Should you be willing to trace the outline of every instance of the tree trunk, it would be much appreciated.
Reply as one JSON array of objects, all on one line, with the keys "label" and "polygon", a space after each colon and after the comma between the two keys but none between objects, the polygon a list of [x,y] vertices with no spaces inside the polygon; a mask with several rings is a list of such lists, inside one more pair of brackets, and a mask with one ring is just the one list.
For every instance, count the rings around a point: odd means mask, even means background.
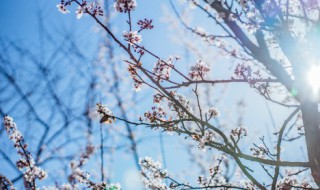
[{"label": "tree trunk", "polygon": [[303,121],[305,132],[305,136],[308,154],[308,157],[311,168],[312,175],[316,183],[320,188],[320,127],[319,129],[320,123],[320,115],[318,111],[318,103],[314,101],[307,100],[302,103],[301,104],[301,108]]}]

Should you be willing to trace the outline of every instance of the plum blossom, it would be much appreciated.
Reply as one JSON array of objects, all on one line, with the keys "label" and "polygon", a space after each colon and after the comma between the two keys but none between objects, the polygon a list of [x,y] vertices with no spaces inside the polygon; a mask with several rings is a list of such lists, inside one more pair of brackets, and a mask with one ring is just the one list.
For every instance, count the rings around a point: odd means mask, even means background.
[{"label": "plum blossom", "polygon": [[163,119],[166,115],[166,113],[164,109],[159,105],[157,106],[153,106],[151,111],[146,112],[144,115],[149,122],[152,123],[158,123],[156,122],[161,121],[165,120]]},{"label": "plum blossom", "polygon": [[210,107],[208,111],[208,114],[209,118],[215,117],[219,117],[220,115],[220,113],[216,107]]},{"label": "plum blossom", "polygon": [[262,145],[257,146],[249,149],[251,150],[249,151],[252,151],[254,156],[258,157],[259,158],[263,158],[268,154],[268,150]]},{"label": "plum blossom", "polygon": [[28,168],[27,167],[25,174],[24,172],[24,177],[26,181],[31,182],[35,180],[37,178],[41,180],[46,178],[47,176],[47,172],[39,167],[35,166],[33,166]]},{"label": "plum blossom", "polygon": [[239,78],[246,79],[250,78],[252,74],[252,70],[250,66],[249,65],[241,64],[237,64],[237,65],[234,71],[235,76]]},{"label": "plum blossom", "polygon": [[[82,14],[87,13],[93,16],[103,16],[103,9],[97,3],[93,2],[89,3],[85,0],[83,0],[82,3],[78,2],[79,6],[76,10],[75,13],[76,14],[78,19],[79,19],[84,15]],[[66,0],[61,0],[61,3],[56,5],[57,9],[62,13],[65,14],[70,13],[68,9],[67,11],[67,6],[71,6],[71,4],[75,1],[71,0],[65,1]]]},{"label": "plum blossom", "polygon": [[163,81],[163,79],[168,80],[170,76],[171,68],[172,70],[173,65],[169,59],[167,62],[165,62],[160,59],[155,63],[155,64],[153,68],[153,72],[155,76],[155,80],[159,81]]},{"label": "plum blossom", "polygon": [[117,0],[114,4],[114,6],[118,12],[123,13],[129,12],[130,11],[134,11],[137,5],[136,0]]},{"label": "plum blossom", "polygon": [[86,11],[84,12],[89,12],[91,14],[95,16],[103,16],[103,11],[100,5],[95,3],[96,2],[91,2],[88,6],[85,0],[82,5],[82,8]]},{"label": "plum blossom", "polygon": [[137,92],[141,90],[141,87],[143,83],[139,78],[137,71],[137,67],[130,65],[128,65],[128,70],[130,74],[130,75],[134,82],[133,86],[133,90]]},{"label": "plum blossom", "polygon": [[81,6],[79,6],[76,11],[75,14],[76,12],[77,18],[78,19],[79,19],[83,16],[84,10],[85,9]]},{"label": "plum blossom", "polygon": [[159,93],[157,93],[153,95],[153,103],[158,104],[163,100],[164,97],[165,96]]},{"label": "plum blossom", "polygon": [[97,112],[100,114],[101,118],[100,123],[113,123],[111,122],[115,121],[115,118],[113,116],[113,114],[109,108],[105,105],[103,105],[99,103],[96,104],[97,108]]},{"label": "plum blossom", "polygon": [[197,182],[198,180],[198,184],[202,187],[217,186],[224,185],[228,185],[226,178],[222,175],[222,167],[221,165],[223,161],[226,161],[226,157],[224,156],[219,156],[216,160],[215,164],[209,166],[209,176],[199,176]]},{"label": "plum blossom", "polygon": [[69,10],[66,9],[66,6],[61,3],[62,4],[57,4],[56,6],[61,13],[65,14],[70,13]]},{"label": "plum blossom", "polygon": [[163,169],[161,163],[153,160],[153,159],[149,157],[144,157],[146,158],[141,158],[139,161],[139,163],[141,167],[142,181],[144,184],[146,188],[154,189],[165,190],[169,189],[166,185],[164,181],[164,180],[168,175],[167,171]]},{"label": "plum blossom", "polygon": [[12,182],[6,177],[1,174],[0,175],[0,188],[6,189],[9,190],[16,190],[16,188],[14,187]]},{"label": "plum blossom", "polygon": [[[179,94],[175,92],[171,92],[171,93],[176,100],[186,109],[189,111],[187,112],[193,113],[193,110],[189,102],[186,98],[186,97],[181,94]],[[183,117],[187,117],[187,113],[172,101],[169,101],[168,104],[168,106],[171,110],[176,112],[177,114],[178,112],[178,116]]]},{"label": "plum blossom", "polygon": [[197,65],[195,65],[191,67],[191,71],[189,72],[189,76],[194,80],[202,80],[210,70],[210,68],[207,64],[200,60],[198,60],[196,64]]},{"label": "plum blossom", "polygon": [[236,128],[231,130],[231,136],[235,138],[239,139],[245,136],[247,136],[247,129],[242,125],[241,125],[237,127]]},{"label": "plum blossom", "polygon": [[193,138],[194,139],[198,141],[199,142],[198,147],[200,149],[204,151],[206,151],[206,146],[205,148],[206,143],[208,143],[212,142],[215,138],[215,134],[211,131],[205,131],[203,135],[202,134],[194,135]]},{"label": "plum blossom", "polygon": [[149,30],[153,29],[154,25],[153,27],[152,22],[154,20],[150,19],[150,20],[145,18],[144,20],[139,20],[137,23],[138,26],[140,26],[139,32],[146,29],[146,30],[150,29]]},{"label": "plum blossom", "polygon": [[310,181],[305,179],[301,181],[299,180],[298,182],[298,179],[300,179],[295,176],[285,176],[284,178],[278,181],[277,185],[277,189],[282,190],[292,189],[293,185],[295,187],[301,187],[295,189],[312,189],[311,183]]},{"label": "plum blossom", "polygon": [[126,41],[130,44],[137,44],[141,43],[142,39],[142,36],[137,33],[139,32],[135,31],[124,31],[123,36]]},{"label": "plum blossom", "polygon": [[30,153],[27,149],[28,145],[24,143],[24,139],[13,120],[14,119],[9,116],[5,116],[3,120],[4,125],[9,137],[9,139],[13,141],[18,153],[21,157],[16,163],[16,166],[21,170],[25,169],[25,171],[23,174],[24,179],[28,182],[32,183],[37,179],[41,180],[46,178],[48,176],[47,175],[46,171],[35,165],[34,159],[32,157]]},{"label": "plum blossom", "polygon": [[[72,160],[70,163],[71,173],[68,178],[68,180],[71,185],[72,189],[79,189],[77,188],[76,187],[76,183],[80,183],[86,185],[88,189],[89,188],[95,190],[102,189],[111,190],[120,190],[117,185],[109,186],[106,182],[96,183],[90,180],[90,174],[87,172],[82,170],[81,168],[89,158],[94,152],[94,146],[89,143],[86,148],[84,152],[80,155],[80,159],[78,160]],[[65,186],[69,188],[69,185]]]}]

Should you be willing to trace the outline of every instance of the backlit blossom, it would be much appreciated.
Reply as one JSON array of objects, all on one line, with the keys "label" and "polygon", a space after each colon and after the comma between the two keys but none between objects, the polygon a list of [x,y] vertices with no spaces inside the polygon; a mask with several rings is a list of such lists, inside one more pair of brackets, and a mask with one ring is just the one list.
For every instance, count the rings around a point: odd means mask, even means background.
[{"label": "backlit blossom", "polygon": [[208,115],[211,119],[211,117],[219,117],[220,116],[220,112],[218,111],[216,107],[212,107],[211,108],[210,107],[208,111]]},{"label": "backlit blossom", "polygon": [[202,80],[210,70],[210,68],[207,64],[200,60],[198,60],[196,64],[197,65],[195,65],[191,67],[191,71],[189,73],[189,77],[190,75],[191,79],[196,80]]},{"label": "backlit blossom", "polygon": [[75,14],[76,12],[77,18],[78,19],[79,19],[83,16],[84,10],[82,6],[79,6],[76,11]]},{"label": "backlit blossom", "polygon": [[[179,94],[175,92],[171,92],[171,93],[174,97],[179,103],[182,106],[190,113],[193,113],[193,110],[188,100],[181,94]],[[169,101],[168,103],[168,107],[173,111],[174,111],[179,115],[177,116],[183,117],[187,117],[187,113],[180,107],[172,101]]]},{"label": "backlit blossom", "polygon": [[205,147],[206,143],[209,143],[213,141],[215,137],[214,133],[211,131],[206,131],[205,130],[204,135],[200,134],[198,135],[194,135],[193,138],[199,142],[198,147],[200,149],[204,151],[206,151],[206,148]]},{"label": "backlit blossom", "polygon": [[137,67],[130,65],[128,65],[128,71],[130,74],[130,75],[134,82],[133,86],[133,90],[137,92],[140,91],[143,83],[139,78],[137,71]]},{"label": "backlit blossom", "polygon": [[231,130],[231,134],[232,136],[240,139],[241,138],[245,136],[247,136],[247,130],[244,126],[240,125],[242,126],[236,127],[236,128]]},{"label": "backlit blossom", "polygon": [[159,105],[157,106],[153,106],[151,111],[146,112],[144,115],[148,121],[152,123],[156,123],[160,121],[163,121],[163,119],[166,115],[166,113],[164,109]]},{"label": "backlit blossom", "polygon": [[63,4],[57,4],[56,6],[61,13],[65,14],[70,13]]},{"label": "backlit blossom", "polygon": [[252,71],[251,67],[249,65],[241,64],[237,64],[236,69],[235,67],[234,73],[237,78],[247,79],[251,77]]},{"label": "backlit blossom", "polygon": [[167,190],[168,188],[165,183],[164,180],[167,175],[168,175],[166,170],[162,169],[162,166],[160,162],[154,161],[150,157],[146,157],[144,158],[139,160],[139,163],[141,167],[142,179],[143,182],[146,188],[153,189],[163,190]]},{"label": "backlit blossom", "polygon": [[126,12],[135,10],[135,9],[137,5],[136,0],[117,0],[114,5],[114,6],[118,12],[122,13],[126,13]]},{"label": "backlit blossom", "polygon": [[129,43],[132,44],[137,44],[141,43],[142,39],[142,36],[137,33],[139,32],[135,31],[125,31],[123,34],[124,39]]},{"label": "backlit blossom", "polygon": [[115,118],[113,116],[113,114],[109,108],[105,105],[103,105],[99,103],[96,104],[97,108],[97,112],[100,114],[101,118],[100,123],[113,123],[111,122],[115,121]]},{"label": "backlit blossom", "polygon": [[250,151],[254,152],[252,154],[257,157],[259,158],[263,158],[267,155],[268,151],[263,145],[261,145],[254,147],[250,148]]},{"label": "backlit blossom", "polygon": [[153,29],[154,25],[153,27],[152,22],[154,20],[150,19],[150,20],[145,18],[144,20],[139,20],[137,24],[138,25],[140,26],[140,30],[138,31],[141,31],[146,29],[148,30],[149,28],[149,30]]},{"label": "backlit blossom", "polygon": [[163,61],[159,59],[155,64],[153,68],[153,72],[155,76],[155,80],[159,81],[163,81],[164,79],[167,80],[169,79],[171,70],[173,66],[170,60],[169,60],[166,62]]},{"label": "backlit blossom", "polygon": [[27,149],[28,145],[24,143],[24,139],[13,120],[10,116],[5,116],[3,120],[4,125],[9,137],[9,139],[13,141],[18,153],[21,157],[20,158],[16,163],[17,168],[21,170],[26,169],[23,173],[23,175],[24,179],[28,182],[32,182],[36,180],[37,179],[41,180],[47,177],[47,172],[40,168],[41,167],[36,166],[33,158],[29,151]]},{"label": "backlit blossom", "polygon": [[87,5],[87,4],[85,1],[82,6],[83,9],[87,11],[85,12],[89,12],[91,15],[98,16],[103,16],[103,11],[100,5],[94,2],[91,2],[91,3]]}]

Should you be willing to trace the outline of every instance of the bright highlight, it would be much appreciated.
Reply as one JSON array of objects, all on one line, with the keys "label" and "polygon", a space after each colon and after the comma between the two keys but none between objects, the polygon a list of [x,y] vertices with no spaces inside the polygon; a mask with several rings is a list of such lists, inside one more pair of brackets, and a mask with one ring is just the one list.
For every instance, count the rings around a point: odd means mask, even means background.
[{"label": "bright highlight", "polygon": [[314,94],[318,94],[320,89],[320,65],[315,65],[311,67],[307,75],[308,82],[311,86],[312,90]]}]

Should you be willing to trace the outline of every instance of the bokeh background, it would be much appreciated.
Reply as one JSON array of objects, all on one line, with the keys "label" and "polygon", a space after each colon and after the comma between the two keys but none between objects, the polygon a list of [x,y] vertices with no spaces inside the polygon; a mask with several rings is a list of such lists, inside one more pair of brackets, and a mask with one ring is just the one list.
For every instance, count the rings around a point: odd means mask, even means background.
[{"label": "bokeh background", "polygon": [[[121,184],[124,189],[143,189],[136,158],[148,156],[162,162],[165,168],[177,178],[195,183],[198,175],[204,174],[208,165],[212,164],[214,157],[221,153],[211,150],[203,151],[198,149],[196,143],[176,134],[167,134],[157,130],[131,125],[118,121],[108,125],[99,125],[99,117],[95,112],[95,105],[99,102],[107,105],[115,115],[135,121],[151,108],[153,91],[145,86],[137,93],[132,88],[133,83],[127,71],[127,65],[122,61],[128,57],[90,17],[85,15],[79,20],[74,14],[76,7],[72,7],[69,14],[61,14],[56,7],[58,0],[44,1],[39,0],[29,1],[0,1],[0,114],[2,118],[6,113],[14,118],[27,143],[37,163],[49,173],[48,178],[39,184],[46,186],[67,182],[67,177],[70,171],[68,165],[73,159],[77,159],[88,143],[94,144],[96,151],[84,167],[96,182],[103,180]],[[169,1],[165,0],[137,0],[138,6],[132,15],[133,20],[148,18],[153,20],[154,29],[142,33],[143,45],[164,59],[178,55],[183,59],[176,64],[182,72],[187,73],[191,65],[200,59],[211,65],[210,79],[228,79],[233,76],[233,69],[238,62],[225,56],[218,50],[203,43],[201,39],[187,31],[177,18]],[[220,84],[222,85],[201,87],[204,107],[216,106],[220,111],[221,116],[214,123],[229,131],[236,126],[244,125],[249,129],[248,136],[240,145],[248,152],[253,143],[260,143],[259,138],[264,137],[267,142],[276,142],[272,133],[276,131],[292,110],[288,108],[282,108],[265,100],[247,84]],[[0,134],[0,172],[12,179],[18,188],[22,188],[21,172],[17,170],[14,164],[18,157],[1,123]],[[220,31],[203,13],[183,1],[173,1],[182,18],[193,27],[199,27],[210,32]],[[100,19],[110,26],[115,35],[121,38],[122,32],[128,29],[125,16],[114,12],[113,0],[105,0],[102,4],[106,14]],[[302,141],[297,141],[295,151],[285,150],[285,159],[290,160],[307,160]],[[146,55],[142,63],[151,69],[156,60]],[[250,165],[261,178],[267,178],[258,165]],[[182,91],[192,101],[191,89]],[[235,175],[236,167],[230,166],[229,176]]]}]

